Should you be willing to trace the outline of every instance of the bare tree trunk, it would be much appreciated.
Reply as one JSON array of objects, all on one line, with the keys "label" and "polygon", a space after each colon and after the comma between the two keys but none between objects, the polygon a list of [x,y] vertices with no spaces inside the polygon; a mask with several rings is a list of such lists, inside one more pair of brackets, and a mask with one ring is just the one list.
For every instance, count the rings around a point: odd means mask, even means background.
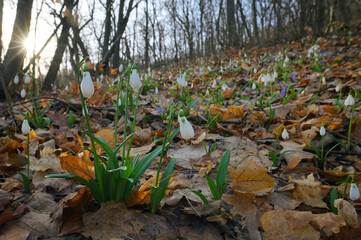
[{"label": "bare tree trunk", "polygon": [[3,9],[4,3],[3,5],[3,0],[0,0],[0,63],[2,59],[2,52],[3,46],[2,37],[2,33],[3,17]]},{"label": "bare tree trunk", "polygon": [[245,28],[249,39],[252,43],[252,35],[250,30],[247,24],[246,18],[244,14],[242,4],[240,0],[237,0],[239,7],[242,20],[243,24],[243,25]]},{"label": "bare tree trunk", "polygon": [[[148,0],[145,0],[146,7],[145,8],[145,16],[146,20],[145,29],[144,37],[145,45],[145,66],[149,66],[149,61],[150,63],[149,56],[149,15]],[[154,29],[154,24],[153,27]]]},{"label": "bare tree trunk", "polygon": [[23,43],[28,38],[30,27],[31,17],[31,13],[33,2],[33,0],[18,0],[17,9],[11,40],[9,45],[8,50],[4,58],[4,61],[1,67],[0,72],[0,80],[2,83],[0,86],[0,99],[4,99],[5,95],[6,88],[9,82],[14,78],[16,74],[21,68],[23,64],[23,61],[26,55],[26,49]]},{"label": "bare tree trunk", "polygon": [[[62,24],[63,28],[57,43],[57,47],[53,58],[47,74],[43,83],[42,90],[43,91],[47,91],[51,90],[52,86],[56,80],[66,47],[68,43],[69,31],[71,27],[69,18],[65,16],[62,19]],[[73,8],[77,3],[78,5],[78,0],[65,0],[65,4],[71,15],[71,13]]]},{"label": "bare tree trunk", "polygon": [[253,19],[254,35],[255,40],[256,38],[257,44],[258,45],[260,45],[260,41],[259,37],[257,21],[257,15],[256,0],[252,0],[252,11]]},{"label": "bare tree trunk", "polygon": [[227,46],[229,47],[231,46],[238,47],[238,43],[236,30],[235,17],[235,7],[234,0],[227,0],[227,27],[228,37]]}]

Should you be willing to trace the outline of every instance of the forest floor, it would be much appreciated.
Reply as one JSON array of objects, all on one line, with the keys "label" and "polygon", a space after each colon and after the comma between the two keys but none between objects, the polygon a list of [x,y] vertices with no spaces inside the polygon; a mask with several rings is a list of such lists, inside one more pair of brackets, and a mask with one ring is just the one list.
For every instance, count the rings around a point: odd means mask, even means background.
[{"label": "forest floor", "polygon": [[[278,239],[361,239],[360,217],[361,203],[360,198],[351,201],[349,183],[343,199],[346,177],[352,175],[357,186],[361,187],[361,36],[347,36],[303,40],[262,49],[255,48],[239,51],[230,50],[217,57],[196,60],[183,66],[155,69],[143,76],[143,91],[140,98],[131,156],[148,154],[155,146],[154,137],[163,138],[167,125],[162,119],[162,112],[166,111],[171,102],[183,101],[187,107],[192,103],[187,119],[191,122],[195,132],[194,138],[185,142],[178,133],[165,155],[164,168],[171,158],[176,158],[175,170],[158,212],[154,214],[149,211],[151,187],[154,183],[158,162],[156,158],[137,183],[136,187],[125,202],[107,202],[100,204],[95,202],[88,188],[75,181],[56,178],[45,178],[46,174],[67,172],[94,178],[94,163],[84,149],[90,144],[89,137],[82,135],[81,104],[78,85],[72,82],[66,90],[56,90],[41,97],[42,106],[47,106],[45,114],[51,121],[48,127],[36,129],[29,134],[30,144],[28,149],[26,136],[20,130],[24,117],[16,111],[14,120],[9,113],[13,110],[25,112],[24,106],[33,110],[32,100],[26,99],[10,108],[5,101],[1,106],[2,137],[0,143],[0,239]],[[114,142],[116,88],[111,83],[118,78],[115,74],[95,84],[95,94],[87,101],[92,131],[110,143]],[[227,178],[229,183],[220,201],[215,201],[204,174],[208,173],[211,179],[216,179],[219,162],[227,149],[231,150]],[[17,171],[26,173],[27,149],[30,153],[30,192],[25,194],[23,182]],[[186,73],[188,86],[183,89],[175,86],[182,70]],[[207,205],[195,194],[189,191],[200,191],[210,201]],[[123,135],[124,115],[118,121],[119,136]],[[73,125],[69,123],[70,110],[76,118]],[[350,93],[355,102],[345,101]],[[174,129],[180,126],[175,119]],[[154,93],[157,86],[159,93]]]}]

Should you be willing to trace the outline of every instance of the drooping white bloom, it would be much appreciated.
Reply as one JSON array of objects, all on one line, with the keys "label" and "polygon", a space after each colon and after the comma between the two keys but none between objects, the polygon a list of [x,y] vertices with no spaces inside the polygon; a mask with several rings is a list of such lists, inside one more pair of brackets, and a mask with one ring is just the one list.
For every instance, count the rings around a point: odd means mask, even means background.
[{"label": "drooping white bloom", "polygon": [[284,61],[286,62],[284,63],[287,63],[289,62],[289,59],[287,55]]},{"label": "drooping white bloom", "polygon": [[286,128],[284,128],[282,134],[282,138],[286,140],[287,139],[289,139],[289,135]]},{"label": "drooping white bloom", "polygon": [[138,73],[136,69],[133,69],[132,73],[130,77],[130,84],[134,91],[138,91],[138,90],[141,86],[142,84]]},{"label": "drooping white bloom", "polygon": [[180,117],[178,114],[178,121],[180,125],[180,131],[182,138],[186,140],[190,139],[194,137],[194,130],[191,124],[186,118],[187,117]]},{"label": "drooping white bloom", "polygon": [[92,80],[89,72],[85,72],[83,75],[83,79],[82,80],[81,85],[80,87],[84,97],[89,98],[94,94],[94,87],[93,82]]},{"label": "drooping white bloom", "polygon": [[22,98],[25,98],[26,94],[26,90],[24,89],[22,89],[21,93],[20,93]]},{"label": "drooping white bloom", "polygon": [[352,95],[350,94],[349,94],[344,103],[346,107],[349,106],[353,106],[355,103],[355,101]]},{"label": "drooping white bloom", "polygon": [[286,68],[286,62],[283,63],[283,68]]},{"label": "drooping white bloom", "polygon": [[156,87],[155,90],[155,94],[158,95],[159,93],[158,87]]},{"label": "drooping white bloom", "polygon": [[121,102],[121,98],[119,98],[118,101],[118,106],[121,106],[122,100]]},{"label": "drooping white bloom", "polygon": [[222,91],[224,91],[228,89],[228,87],[224,82],[221,88],[222,88]]},{"label": "drooping white bloom", "polygon": [[179,86],[186,87],[188,86],[188,84],[185,78],[185,74],[181,74],[177,79],[177,82]]},{"label": "drooping white bloom", "polygon": [[118,68],[118,73],[121,73],[122,72],[124,67],[123,64],[120,64]]},{"label": "drooping white bloom", "polygon": [[353,201],[355,201],[359,199],[360,197],[360,193],[357,185],[355,184],[357,183],[351,183],[350,192],[350,199]]},{"label": "drooping white bloom", "polygon": [[65,86],[65,91],[68,91],[69,89],[68,85]]},{"label": "drooping white bloom", "polygon": [[206,96],[209,95],[209,90],[208,88],[205,94]]},{"label": "drooping white bloom", "polygon": [[326,134],[326,131],[324,126],[322,125],[320,129],[320,135],[323,136]]},{"label": "drooping white bloom", "polygon": [[23,134],[27,135],[28,134],[29,134],[31,129],[30,128],[30,124],[29,126],[28,120],[24,119],[22,125],[21,129]]},{"label": "drooping white bloom", "polygon": [[209,72],[213,71],[211,70],[213,69],[209,66],[207,67]]},{"label": "drooping white bloom", "polygon": [[214,88],[216,88],[217,82],[215,79],[212,81],[212,83],[211,87]]},{"label": "drooping white bloom", "polygon": [[278,77],[278,73],[275,71],[273,74],[273,81]]},{"label": "drooping white bloom", "polygon": [[335,88],[335,91],[338,92],[341,90],[342,84],[339,83]]},{"label": "drooping white bloom", "polygon": [[14,83],[17,84],[19,83],[19,76],[17,74],[14,78]]},{"label": "drooping white bloom", "polygon": [[323,84],[326,84],[326,80],[325,77],[321,77],[323,78],[321,80]]},{"label": "drooping white bloom", "polygon": [[25,77],[24,83],[27,84],[31,83],[30,82],[30,76],[28,73]]},{"label": "drooping white bloom", "polygon": [[256,85],[254,81],[252,84],[252,89],[255,90],[256,89]]}]

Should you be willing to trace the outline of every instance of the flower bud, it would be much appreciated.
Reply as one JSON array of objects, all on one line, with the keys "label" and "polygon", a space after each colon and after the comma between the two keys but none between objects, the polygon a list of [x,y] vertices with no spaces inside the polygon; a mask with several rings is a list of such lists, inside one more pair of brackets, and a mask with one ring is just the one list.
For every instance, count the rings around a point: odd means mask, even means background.
[{"label": "flower bud", "polygon": [[346,107],[349,106],[353,106],[355,103],[355,101],[352,95],[350,94],[349,94],[344,103]]},{"label": "flower bud", "polygon": [[30,76],[28,73],[25,77],[24,83],[27,84],[31,83],[30,82]]},{"label": "flower bud", "polygon": [[357,183],[351,183],[350,192],[350,199],[353,201],[355,201],[359,199],[360,197],[360,193],[357,185],[355,184]]},{"label": "flower bud", "polygon": [[320,129],[320,135],[323,136],[326,134],[326,131],[324,126],[322,125]]},{"label": "flower bud", "polygon": [[178,114],[178,121],[180,125],[180,132],[183,139],[187,140],[193,138],[195,134],[192,126],[186,118],[187,117],[180,117]]},{"label": "flower bud", "polygon": [[94,87],[93,82],[92,80],[89,72],[85,72],[83,76],[83,78],[81,84],[81,90],[82,92],[84,97],[89,98],[94,94]]},{"label": "flower bud", "polygon": [[31,129],[29,124],[28,121],[29,120],[24,119],[22,125],[21,129],[23,134],[27,135],[29,134]]},{"label": "flower bud", "polygon": [[142,84],[140,80],[139,74],[138,74],[136,69],[133,69],[132,73],[130,77],[130,84],[134,91],[138,91],[138,90],[141,86]]},{"label": "flower bud", "polygon": [[287,139],[289,139],[289,135],[286,128],[284,128],[282,134],[282,138],[286,140]]},{"label": "flower bud", "polygon": [[19,83],[19,76],[17,74],[14,78],[14,83],[17,84]]},{"label": "flower bud", "polygon": [[20,93],[22,98],[25,98],[26,94],[26,90],[24,89],[22,89],[21,93]]}]

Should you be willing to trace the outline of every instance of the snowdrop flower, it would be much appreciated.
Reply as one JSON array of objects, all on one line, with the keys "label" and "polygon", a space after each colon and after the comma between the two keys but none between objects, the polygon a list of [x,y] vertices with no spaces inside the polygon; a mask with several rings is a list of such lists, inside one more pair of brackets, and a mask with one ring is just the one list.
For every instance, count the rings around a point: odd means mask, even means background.
[{"label": "snowdrop flower", "polygon": [[187,87],[188,85],[187,81],[185,79],[185,74],[181,74],[177,79],[178,84],[183,87]]},{"label": "snowdrop flower", "polygon": [[357,183],[351,183],[350,192],[350,199],[353,201],[355,201],[359,199],[360,197],[360,193],[357,185],[355,184]]},{"label": "snowdrop flower", "polygon": [[31,83],[30,82],[30,76],[28,73],[25,77],[24,83],[27,84]]},{"label": "snowdrop flower", "polygon": [[180,131],[182,138],[186,140],[190,139],[194,137],[194,130],[192,126],[186,118],[187,117],[180,117],[178,114],[178,121],[180,125]]},{"label": "snowdrop flower", "polygon": [[284,128],[282,133],[282,137],[284,140],[289,139],[289,135],[286,128]]},{"label": "snowdrop flower", "polygon": [[17,74],[14,78],[14,83],[17,84],[19,83],[19,76]]},{"label": "snowdrop flower", "polygon": [[342,85],[340,83],[335,87],[335,91],[338,92],[341,90]]},{"label": "snowdrop flower", "polygon": [[286,62],[283,63],[283,68],[286,68]]},{"label": "snowdrop flower", "polygon": [[228,86],[224,83],[223,82],[222,89],[224,91],[228,89]]},{"label": "snowdrop flower", "polygon": [[278,77],[278,73],[275,71],[273,74],[273,81]]},{"label": "snowdrop flower", "polygon": [[121,98],[119,98],[118,101],[118,106],[121,106],[122,100],[121,102]]},{"label": "snowdrop flower", "polygon": [[256,89],[256,85],[254,81],[252,84],[252,89],[255,90]]},{"label": "snowdrop flower", "polygon": [[321,77],[323,78],[321,80],[323,84],[326,84],[326,80],[325,77]]},{"label": "snowdrop flower", "polygon": [[151,68],[149,66],[147,70],[148,70],[148,75],[151,76]]},{"label": "snowdrop flower", "polygon": [[211,87],[214,88],[216,88],[217,81],[215,80],[213,80],[212,83]]},{"label": "snowdrop flower", "polygon": [[323,123],[320,129],[320,135],[323,136],[326,134],[326,131],[324,126]]},{"label": "snowdrop flower", "polygon": [[213,71],[211,70],[213,69],[209,66],[207,67],[209,72]]},{"label": "snowdrop flower", "polygon": [[89,98],[94,94],[94,87],[93,82],[92,80],[89,72],[84,72],[82,82],[81,80],[81,85],[80,87],[84,97]]},{"label": "snowdrop flower", "polygon": [[355,101],[352,95],[350,94],[349,94],[344,103],[346,107],[351,106],[353,106],[355,103]]},{"label": "snowdrop flower", "polygon": [[26,90],[24,89],[22,89],[21,93],[20,93],[22,98],[25,98],[26,94]]},{"label": "snowdrop flower", "polygon": [[206,96],[209,95],[209,90],[208,88],[205,94]]},{"label": "snowdrop flower", "polygon": [[289,62],[289,59],[287,55],[284,61],[286,62],[284,63],[287,63]]},{"label": "snowdrop flower", "polygon": [[24,119],[22,125],[21,129],[23,134],[27,135],[29,134],[31,129],[29,124],[28,121],[29,120]]},{"label": "snowdrop flower", "polygon": [[253,72],[254,71],[255,74],[257,72],[257,68],[254,68]]},{"label": "snowdrop flower", "polygon": [[65,91],[68,91],[69,89],[68,85],[65,86]]},{"label": "snowdrop flower", "polygon": [[155,90],[155,94],[158,95],[159,93],[158,87],[156,87]]},{"label": "snowdrop flower", "polygon": [[136,69],[133,69],[132,73],[130,77],[130,84],[134,91],[138,91],[138,90],[141,86],[142,84],[140,80],[139,74],[138,74]]},{"label": "snowdrop flower", "polygon": [[120,64],[118,68],[118,73],[121,73],[122,72],[124,67],[123,68],[123,64]]}]

